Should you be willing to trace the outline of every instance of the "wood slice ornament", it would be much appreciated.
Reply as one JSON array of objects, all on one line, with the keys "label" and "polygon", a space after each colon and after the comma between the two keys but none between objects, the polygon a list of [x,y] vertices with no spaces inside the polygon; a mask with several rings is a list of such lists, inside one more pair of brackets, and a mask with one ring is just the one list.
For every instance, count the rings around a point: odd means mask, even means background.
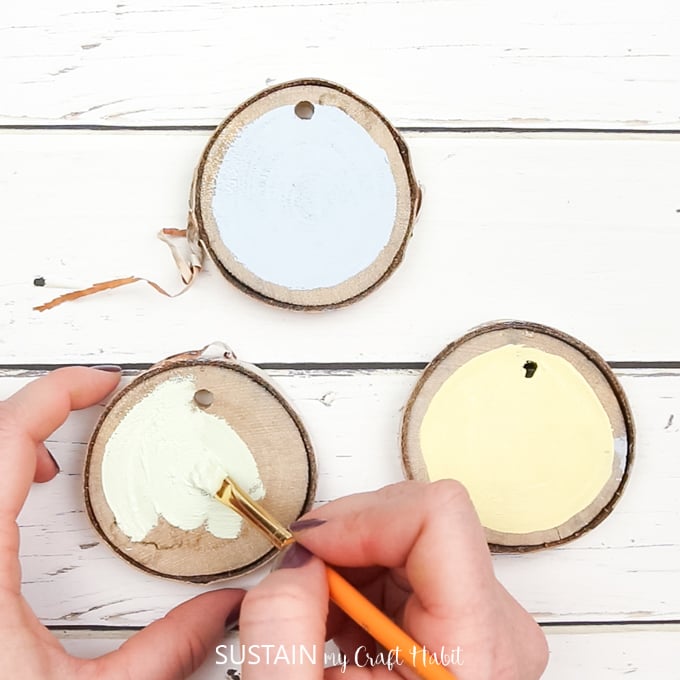
[{"label": "wood slice ornament", "polygon": [[222,122],[210,139],[197,166],[191,188],[187,229],[163,228],[157,236],[169,246],[185,287],[173,294],[154,281],[134,275],[93,284],[90,288],[69,292],[34,308],[42,312],[68,301],[143,281],[166,297],[175,297],[186,292],[202,269],[206,250],[225,277],[249,294],[268,303],[298,310],[321,310],[346,305],[362,297],[386,280],[401,261],[422,201],[422,192],[414,177],[408,148],[396,129],[374,107],[345,88],[324,80],[302,79],[267,88],[244,103]]},{"label": "wood slice ornament", "polygon": [[500,552],[526,551],[563,543],[596,526],[610,513],[625,486],[634,454],[634,426],[631,411],[622,387],[604,360],[581,342],[557,330],[529,322],[505,322],[479,327],[448,346],[426,367],[405,409],[401,434],[404,468],[409,478],[427,482],[451,477],[465,484],[484,527],[491,549]]},{"label": "wood slice ornament", "polygon": [[237,360],[226,347],[216,342],[203,350],[174,356],[152,367],[119,392],[104,411],[89,442],[84,475],[84,493],[87,512],[96,530],[121,557],[149,573],[202,584],[242,575],[269,561],[277,552],[265,537],[213,497],[221,481],[228,474],[286,526],[312,507],[316,485],[316,466],[310,439],[297,414],[261,370]]},{"label": "wood slice ornament", "polygon": [[196,172],[193,208],[201,240],[224,275],[247,292],[267,302],[295,309],[321,309],[344,305],[363,296],[387,278],[401,260],[420,204],[421,193],[413,175],[408,150],[401,136],[375,108],[342,86],[320,80],[299,80],[271,87],[241,105],[220,125],[206,147]]}]

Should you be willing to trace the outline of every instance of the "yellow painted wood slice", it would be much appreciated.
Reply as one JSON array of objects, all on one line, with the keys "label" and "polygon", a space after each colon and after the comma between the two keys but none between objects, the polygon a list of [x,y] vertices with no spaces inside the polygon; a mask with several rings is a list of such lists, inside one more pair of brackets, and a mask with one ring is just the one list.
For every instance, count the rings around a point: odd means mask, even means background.
[{"label": "yellow painted wood slice", "polygon": [[242,104],[219,126],[206,148],[197,169],[192,196],[192,212],[202,241],[223,274],[245,291],[265,301],[291,308],[317,310],[343,305],[360,298],[384,281],[401,261],[422,196],[413,175],[408,150],[401,136],[375,108],[342,86],[320,80],[298,80],[271,87]]},{"label": "yellow painted wood slice", "polygon": [[486,532],[489,544],[497,551],[524,551],[561,543],[577,536],[598,524],[609,514],[624,488],[633,458],[634,436],[633,418],[624,391],[605,361],[581,342],[557,330],[527,322],[508,322],[479,327],[445,348],[426,368],[406,407],[402,427],[403,460],[407,477],[428,482],[451,477],[466,485]]},{"label": "yellow painted wood slice", "polygon": [[311,507],[316,487],[316,467],[311,444],[300,418],[263,372],[252,366],[238,361],[222,345],[216,344],[198,352],[190,352],[167,359],[139,376],[113,398],[98,422],[88,447],[84,478],[85,507],[95,528],[119,555],[136,566],[160,576],[202,583],[242,575],[265,563],[276,554],[269,541],[212,496],[227,473],[286,526]]}]

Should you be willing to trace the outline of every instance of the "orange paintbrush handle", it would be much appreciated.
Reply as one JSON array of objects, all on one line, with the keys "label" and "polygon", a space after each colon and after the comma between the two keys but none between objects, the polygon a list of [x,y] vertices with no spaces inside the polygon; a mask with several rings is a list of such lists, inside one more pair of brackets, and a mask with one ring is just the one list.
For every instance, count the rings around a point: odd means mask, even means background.
[{"label": "orange paintbrush handle", "polygon": [[332,601],[388,651],[392,651],[398,664],[410,666],[422,680],[456,680],[454,675],[443,666],[414,640],[335,571],[330,567],[326,566],[330,597]]},{"label": "orange paintbrush handle", "polygon": [[[331,600],[387,650],[393,654],[396,664],[410,666],[422,680],[456,680],[455,676],[375,606],[334,570],[326,565],[327,578]],[[221,502],[234,510],[260,530],[278,549],[291,544],[295,539],[293,533],[272,516],[257,503],[229,477],[225,477],[219,490],[215,495]]]}]

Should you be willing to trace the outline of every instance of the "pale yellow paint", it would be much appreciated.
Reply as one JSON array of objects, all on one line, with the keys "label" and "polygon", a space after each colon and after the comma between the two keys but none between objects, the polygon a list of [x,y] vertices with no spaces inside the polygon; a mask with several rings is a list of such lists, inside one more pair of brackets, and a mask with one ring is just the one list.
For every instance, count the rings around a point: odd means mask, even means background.
[{"label": "pale yellow paint", "polygon": [[[458,368],[438,390],[427,409],[420,429],[420,444],[430,479],[454,478],[466,485],[484,527],[506,533],[525,533],[553,528],[560,525],[587,507],[598,495],[610,476],[614,462],[614,439],[609,418],[594,391],[576,368],[562,357],[537,349],[516,345],[507,345],[477,356]],[[532,378],[527,378],[523,367],[526,361],[535,361],[538,367]]]}]

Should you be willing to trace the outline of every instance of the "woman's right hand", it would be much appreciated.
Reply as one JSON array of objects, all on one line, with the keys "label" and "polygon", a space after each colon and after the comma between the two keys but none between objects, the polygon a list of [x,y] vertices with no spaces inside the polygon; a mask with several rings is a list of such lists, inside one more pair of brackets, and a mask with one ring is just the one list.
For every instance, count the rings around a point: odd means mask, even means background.
[{"label": "woman's right hand", "polygon": [[[402,482],[377,491],[345,497],[315,510],[293,525],[299,544],[291,547],[278,568],[245,596],[240,615],[241,643],[246,651],[251,646],[271,645],[289,658],[275,663],[243,663],[242,680],[275,680],[279,678],[302,680],[416,677],[404,664],[390,670],[379,662],[389,660],[387,652],[380,655],[372,638],[333,606],[329,613],[328,590],[323,561],[333,566],[433,655],[449,654],[448,667],[458,680],[535,680],[542,675],[548,660],[546,638],[533,619],[495,578],[484,533],[465,488],[454,480],[432,483]],[[323,661],[323,644],[331,636],[335,641],[348,665],[324,671],[322,663],[312,664],[298,658],[291,668],[292,655],[302,647],[318,649],[319,661]],[[323,525],[308,520],[324,520]]]}]

